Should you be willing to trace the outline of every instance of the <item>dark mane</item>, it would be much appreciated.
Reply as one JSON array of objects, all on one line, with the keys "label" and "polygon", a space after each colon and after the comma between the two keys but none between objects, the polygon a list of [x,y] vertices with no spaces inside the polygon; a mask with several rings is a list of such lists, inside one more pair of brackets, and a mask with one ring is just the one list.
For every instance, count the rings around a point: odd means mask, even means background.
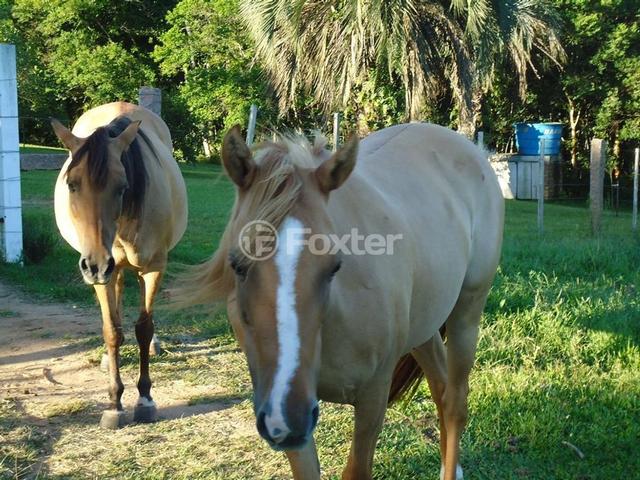
[{"label": "dark mane", "polygon": [[[107,147],[109,139],[117,137],[132,123],[129,118],[122,116],[115,119],[107,125],[96,129],[85,141],[78,151],[74,154],[67,170],[67,174],[78,165],[83,157],[87,154],[87,168],[90,182],[93,188],[100,190],[105,188],[108,177],[108,152]],[[140,136],[155,155],[154,150],[148,137],[139,129],[138,134],[127,150],[122,153],[121,161],[124,166],[129,187],[124,194],[123,200],[122,215],[129,218],[133,218],[140,215],[148,181],[148,176],[143,159],[139,141]]]}]

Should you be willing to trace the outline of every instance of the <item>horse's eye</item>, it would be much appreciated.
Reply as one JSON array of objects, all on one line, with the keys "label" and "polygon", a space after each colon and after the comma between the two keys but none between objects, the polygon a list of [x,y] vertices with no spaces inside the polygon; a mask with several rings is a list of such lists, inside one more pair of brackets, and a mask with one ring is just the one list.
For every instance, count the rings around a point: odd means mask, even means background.
[{"label": "horse's eye", "polygon": [[78,190],[78,186],[77,183],[73,182],[69,182],[68,184],[68,188],[70,193],[74,193]]},{"label": "horse's eye", "polygon": [[231,255],[229,261],[230,259],[230,267],[234,270],[235,274],[239,277],[241,281],[245,280],[247,273],[247,266],[241,263],[235,255]]}]

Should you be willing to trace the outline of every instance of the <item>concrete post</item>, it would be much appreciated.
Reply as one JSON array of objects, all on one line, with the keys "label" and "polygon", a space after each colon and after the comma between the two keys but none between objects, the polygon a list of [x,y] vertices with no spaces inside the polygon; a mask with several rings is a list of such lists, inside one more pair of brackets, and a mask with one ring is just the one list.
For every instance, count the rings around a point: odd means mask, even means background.
[{"label": "concrete post", "polygon": [[603,205],[604,199],[604,174],[605,170],[607,142],[601,139],[592,139],[591,143],[590,166],[590,202],[592,230],[593,234],[599,234],[601,230]]},{"label": "concrete post", "polygon": [[16,50],[14,45],[8,44],[0,44],[0,251],[7,262],[18,262],[21,258],[23,243],[21,199],[18,114],[17,97]]},{"label": "concrete post", "polygon": [[159,116],[161,116],[161,112],[162,98],[161,90],[158,88],[144,86],[139,89],[139,97],[138,104],[150,110],[155,113]]},{"label": "concrete post", "polygon": [[484,148],[484,132],[482,131],[478,131],[477,134],[477,145],[482,148]]}]

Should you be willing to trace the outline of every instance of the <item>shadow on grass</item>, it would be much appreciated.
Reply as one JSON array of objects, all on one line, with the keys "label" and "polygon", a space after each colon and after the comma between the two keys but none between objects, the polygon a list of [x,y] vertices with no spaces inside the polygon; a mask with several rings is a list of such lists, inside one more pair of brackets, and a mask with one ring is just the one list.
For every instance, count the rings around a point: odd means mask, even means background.
[{"label": "shadow on grass", "polygon": [[[468,429],[463,436],[461,462],[465,471],[465,478],[473,479],[588,480],[623,478],[639,478],[640,462],[637,449],[640,439],[640,386],[632,380],[591,377],[583,372],[574,375],[570,372],[551,372],[531,373],[522,371],[512,373],[484,372],[472,388]],[[440,462],[437,443],[424,438],[424,432],[416,413],[417,405],[409,406],[412,421],[408,427],[397,422],[385,425],[376,456],[375,479],[437,478]],[[582,459],[573,446],[582,453]]]},{"label": "shadow on grass", "polygon": [[[57,413],[51,416],[38,416],[28,413],[23,401],[15,399],[0,402],[0,479],[9,478],[13,479],[50,477],[48,470],[48,460],[54,452],[57,442],[71,429],[82,429],[76,434],[89,435],[119,435],[116,431],[103,430],[98,427],[103,409],[107,404],[87,405],[77,411]],[[228,409],[246,400],[249,395],[219,395],[192,405],[185,403],[158,408],[158,420],[154,425],[161,425],[163,422],[197,416]],[[133,428],[147,428],[142,424],[137,424],[132,422],[132,412],[127,410],[126,415],[127,422],[123,429]]]},{"label": "shadow on grass", "polygon": [[590,314],[581,315],[576,318],[576,324],[581,326],[587,329],[611,333],[615,335],[613,350],[619,351],[627,347],[629,340],[636,346],[640,346],[640,309],[635,301],[628,304],[612,308],[609,306],[604,310],[594,312]]}]

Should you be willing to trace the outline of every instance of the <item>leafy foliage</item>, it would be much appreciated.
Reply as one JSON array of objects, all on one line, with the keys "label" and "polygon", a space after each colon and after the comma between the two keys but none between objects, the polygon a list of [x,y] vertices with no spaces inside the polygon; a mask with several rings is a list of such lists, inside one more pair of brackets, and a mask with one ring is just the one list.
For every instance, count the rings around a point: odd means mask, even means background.
[{"label": "leafy foliage", "polygon": [[483,91],[491,82],[498,59],[508,57],[520,82],[521,94],[526,90],[526,73],[533,64],[532,52],[539,51],[556,62],[563,59],[563,51],[556,34],[557,16],[547,1],[516,0],[511,2],[468,1],[440,2],[416,2],[411,0],[336,2],[247,0],[241,2],[243,14],[256,43],[256,51],[269,73],[283,110],[292,107],[300,87],[312,93],[317,103],[326,109],[343,108],[352,97],[352,91],[367,82],[370,70],[386,71],[392,83],[401,87],[404,93],[404,111],[408,119],[421,119],[427,99],[436,99],[445,89],[450,89],[458,111],[458,123],[461,130],[470,135],[475,129],[474,104],[479,102]]},{"label": "leafy foliage", "polygon": [[266,87],[260,76],[260,71],[252,62],[253,51],[250,41],[239,19],[236,2],[227,0],[182,0],[167,16],[168,29],[160,36],[160,44],[155,48],[154,57],[158,62],[161,73],[178,85],[175,91],[180,101],[192,116],[195,122],[194,126],[208,145],[217,145],[221,139],[221,134],[236,123],[246,124],[251,103],[266,105],[264,100]]}]

